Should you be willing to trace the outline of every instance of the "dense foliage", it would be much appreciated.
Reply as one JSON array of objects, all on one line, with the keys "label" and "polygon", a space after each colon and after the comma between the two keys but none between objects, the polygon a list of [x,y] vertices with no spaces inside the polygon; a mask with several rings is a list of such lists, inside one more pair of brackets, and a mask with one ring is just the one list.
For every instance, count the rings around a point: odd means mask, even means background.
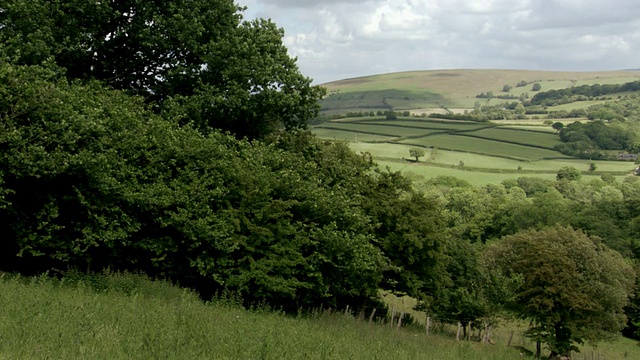
[{"label": "dense foliage", "polygon": [[533,105],[541,105],[552,106],[574,101],[576,97],[588,98],[593,97],[597,97],[614,93],[627,92],[634,92],[640,90],[640,81],[635,81],[623,84],[602,84],[574,86],[569,88],[556,90],[550,90],[536,93],[529,102]]},{"label": "dense foliage", "polygon": [[555,226],[547,229],[525,231],[506,237],[487,248],[485,254],[491,267],[499,269],[507,276],[518,275],[524,280],[516,291],[516,295],[510,304],[521,317],[531,320],[532,325],[527,332],[529,336],[549,346],[552,359],[557,355],[568,356],[570,351],[579,350],[575,345],[587,340],[592,341],[601,340],[605,334],[622,330],[626,321],[623,311],[635,281],[635,273],[618,252],[610,250],[599,241],[569,227]]},{"label": "dense foliage", "polygon": [[564,144],[555,147],[564,154],[585,158],[598,159],[612,157],[605,151],[610,150],[616,150],[620,151],[630,149],[633,144],[631,135],[621,127],[615,126],[609,126],[600,120],[586,122],[588,123],[575,122],[566,126],[559,130],[559,135]]},{"label": "dense foliage", "polygon": [[144,97],[147,102],[153,104],[156,112],[167,112],[203,131],[212,128],[228,130],[240,137],[258,138],[281,126],[289,128],[305,127],[307,119],[316,115],[319,109],[317,101],[325,90],[310,86],[311,79],[304,77],[282,43],[283,31],[267,20],[243,22],[240,10],[231,0],[165,1],[132,0],[120,1],[92,1],[6,0],[0,12],[0,48],[5,57],[20,65],[39,65],[50,61],[66,70],[65,74],[69,79],[98,80],[111,87]]}]

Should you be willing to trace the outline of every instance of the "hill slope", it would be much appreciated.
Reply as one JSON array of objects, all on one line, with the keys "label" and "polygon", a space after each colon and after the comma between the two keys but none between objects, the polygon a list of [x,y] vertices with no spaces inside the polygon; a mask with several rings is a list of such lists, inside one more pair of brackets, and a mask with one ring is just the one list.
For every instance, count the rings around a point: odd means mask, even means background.
[{"label": "hill slope", "polygon": [[[328,94],[321,102],[324,113],[341,113],[353,111],[391,109],[398,110],[417,110],[443,107],[450,108],[472,108],[477,100],[476,95],[492,91],[495,95],[506,94],[502,92],[504,85],[512,86],[510,95],[519,96],[525,93],[533,94],[532,83],[540,83],[542,90],[560,89],[572,86],[598,84],[620,84],[640,79],[640,72],[630,71],[580,72],[527,71],[523,70],[434,70],[393,73],[348,79],[322,84],[328,89]],[[517,86],[519,82],[527,85]],[[495,101],[505,101],[496,98]]]}]

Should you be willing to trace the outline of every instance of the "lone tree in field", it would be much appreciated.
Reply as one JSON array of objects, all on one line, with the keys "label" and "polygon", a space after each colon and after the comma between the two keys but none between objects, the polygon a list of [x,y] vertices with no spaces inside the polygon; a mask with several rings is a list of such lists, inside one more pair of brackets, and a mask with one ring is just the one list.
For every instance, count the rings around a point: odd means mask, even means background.
[{"label": "lone tree in field", "polygon": [[417,149],[410,149],[410,156],[415,158],[415,162],[419,162],[419,157],[421,157],[425,156],[425,151],[422,149],[421,149],[415,148]]},{"label": "lone tree in field", "polygon": [[535,82],[532,86],[532,91],[540,91],[542,88],[540,84],[540,83]]},{"label": "lone tree in field", "polygon": [[591,238],[581,231],[568,227],[556,226],[542,230],[527,230],[504,238],[488,246],[483,255],[491,268],[497,269],[505,276],[522,278],[509,307],[519,316],[532,322],[526,336],[537,341],[539,355],[541,342],[551,350],[550,359],[557,359],[579,349],[575,345],[588,341],[598,341],[625,328],[626,318],[623,310],[635,283],[635,272],[619,253],[608,248],[598,238]]},{"label": "lone tree in field", "polygon": [[504,92],[508,92],[513,88],[510,85],[506,84],[503,87],[502,91]]}]

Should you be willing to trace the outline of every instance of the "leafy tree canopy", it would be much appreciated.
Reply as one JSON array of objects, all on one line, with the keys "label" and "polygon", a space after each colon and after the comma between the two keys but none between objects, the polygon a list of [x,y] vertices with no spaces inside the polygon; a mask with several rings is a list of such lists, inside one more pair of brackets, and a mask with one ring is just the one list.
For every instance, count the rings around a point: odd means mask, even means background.
[{"label": "leafy tree canopy", "polygon": [[307,119],[318,113],[317,100],[324,94],[324,90],[310,85],[311,79],[304,77],[282,43],[283,30],[268,20],[242,21],[241,9],[231,0],[179,0],[161,1],[135,0],[113,1],[7,0],[0,11],[0,45],[3,56],[18,65],[37,65],[52,62],[65,69],[68,79],[96,79],[116,89],[143,96],[157,111],[180,117],[182,122],[189,122],[202,131],[217,128],[230,131],[240,137],[258,138],[282,126],[289,128],[305,127]]},{"label": "leafy tree canopy", "polygon": [[596,341],[623,328],[626,321],[623,311],[635,282],[635,272],[617,252],[611,250],[598,240],[570,227],[555,226],[547,229],[522,231],[491,244],[484,253],[484,258],[493,266],[507,275],[519,274],[524,279],[511,306],[513,310],[522,317],[533,321],[527,335],[548,345],[552,355],[567,355],[570,350],[577,350],[576,346],[585,340]]}]

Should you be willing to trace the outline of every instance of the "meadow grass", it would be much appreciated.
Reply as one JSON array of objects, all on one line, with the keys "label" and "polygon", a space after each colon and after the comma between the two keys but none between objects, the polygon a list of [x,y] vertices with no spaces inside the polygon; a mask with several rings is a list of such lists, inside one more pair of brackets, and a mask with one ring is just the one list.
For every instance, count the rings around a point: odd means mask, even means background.
[{"label": "meadow grass", "polygon": [[546,132],[554,134],[558,135],[557,134],[557,130],[553,129],[551,126],[542,124],[536,125],[530,124],[532,125],[516,124],[510,124],[508,125],[501,125],[500,128],[511,129],[526,130],[530,130],[540,132]]},{"label": "meadow grass", "polygon": [[[48,279],[38,278],[28,281],[14,278],[0,280],[0,359],[309,359],[488,359],[503,360],[517,358],[519,351],[502,345],[483,345],[477,342],[456,341],[449,335],[435,333],[427,337],[423,328],[411,326],[399,329],[386,325],[368,323],[348,314],[323,312],[315,315],[293,317],[267,310],[245,310],[227,301],[204,303],[191,293],[165,284],[147,286],[152,292],[133,290],[125,292],[112,289],[98,290],[82,284],[71,286],[57,284]],[[160,297],[152,296],[154,291],[159,291]]]},{"label": "meadow grass", "polygon": [[420,146],[427,146],[431,147],[436,146],[443,149],[474,153],[521,160],[530,161],[541,160],[547,158],[567,158],[567,156],[553,150],[537,148],[529,146],[502,142],[498,141],[451,134],[437,134],[432,136],[402,140],[401,143],[409,145]]},{"label": "meadow grass", "polygon": [[317,126],[316,128],[332,129],[337,130],[349,131],[366,133],[378,135],[386,135],[395,137],[424,136],[433,133],[443,131],[438,129],[429,129],[414,127],[404,127],[366,122],[337,122],[335,123],[329,123]]},{"label": "meadow grass", "polygon": [[394,139],[393,136],[356,133],[352,131],[344,130],[338,130],[334,129],[314,127],[312,131],[320,138],[336,140],[341,140],[354,142],[363,141],[384,141]]},{"label": "meadow grass", "polygon": [[445,130],[464,131],[485,128],[491,126],[490,124],[473,122],[455,121],[441,121],[430,119],[414,119],[408,120],[405,119],[401,120],[378,120],[367,122],[371,124],[377,124],[393,126],[410,127]]},{"label": "meadow grass", "polygon": [[[425,149],[426,155],[419,160],[433,164],[456,165],[462,160],[469,167],[493,170],[516,171],[519,167],[525,171],[547,172],[555,173],[561,168],[567,166],[574,167],[582,171],[588,171],[590,162],[596,163],[598,173],[605,172],[623,174],[631,173],[636,165],[630,162],[595,160],[591,161],[584,159],[569,158],[529,161],[518,160],[459,151],[451,151],[438,149],[434,159],[430,159],[433,149]],[[352,142],[348,145],[358,153],[369,152],[374,159],[399,161],[405,158],[410,158],[409,150],[414,147],[409,145],[392,143],[378,143]]]},{"label": "meadow grass", "polygon": [[[459,167],[455,166],[445,167],[420,163],[417,164],[404,161],[376,159],[376,163],[383,169],[388,167],[392,171],[400,171],[414,180],[418,185],[422,180],[426,180],[442,176],[452,176],[467,181],[470,185],[477,186],[481,186],[489,184],[499,184],[508,179],[517,179],[521,177],[533,177],[545,179],[552,181],[556,179],[556,172],[545,172],[529,173],[516,171],[492,172],[479,171],[478,169],[467,166]],[[590,175],[588,174],[583,176],[581,181],[586,181],[597,180],[601,178],[601,174],[596,174]],[[615,175],[616,181],[621,181],[629,175]]]},{"label": "meadow grass", "polygon": [[[474,97],[482,92],[493,91],[494,95],[508,94],[501,91],[504,85],[512,85],[509,94],[517,96],[527,93],[531,97],[536,93],[530,90],[533,82],[540,82],[543,91],[566,88],[573,86],[599,84],[620,84],[640,79],[640,73],[628,71],[586,72],[569,72],[471,69],[469,70],[449,70],[415,71],[385,74],[349,79],[322,84],[330,92],[332,101],[328,107],[348,109],[358,112],[358,106],[364,106],[358,99],[377,104],[383,104],[382,100],[386,97],[391,105],[396,109],[414,109],[444,106],[450,108],[472,108],[476,102],[492,105],[514,100],[495,99],[487,100]],[[529,85],[516,88],[517,82],[525,80]],[[346,101],[341,106],[340,101]]]},{"label": "meadow grass", "polygon": [[471,135],[492,140],[515,142],[520,144],[538,146],[554,149],[553,147],[562,143],[558,135],[553,133],[543,132],[512,128],[490,128],[488,129],[482,129],[469,134]]}]

